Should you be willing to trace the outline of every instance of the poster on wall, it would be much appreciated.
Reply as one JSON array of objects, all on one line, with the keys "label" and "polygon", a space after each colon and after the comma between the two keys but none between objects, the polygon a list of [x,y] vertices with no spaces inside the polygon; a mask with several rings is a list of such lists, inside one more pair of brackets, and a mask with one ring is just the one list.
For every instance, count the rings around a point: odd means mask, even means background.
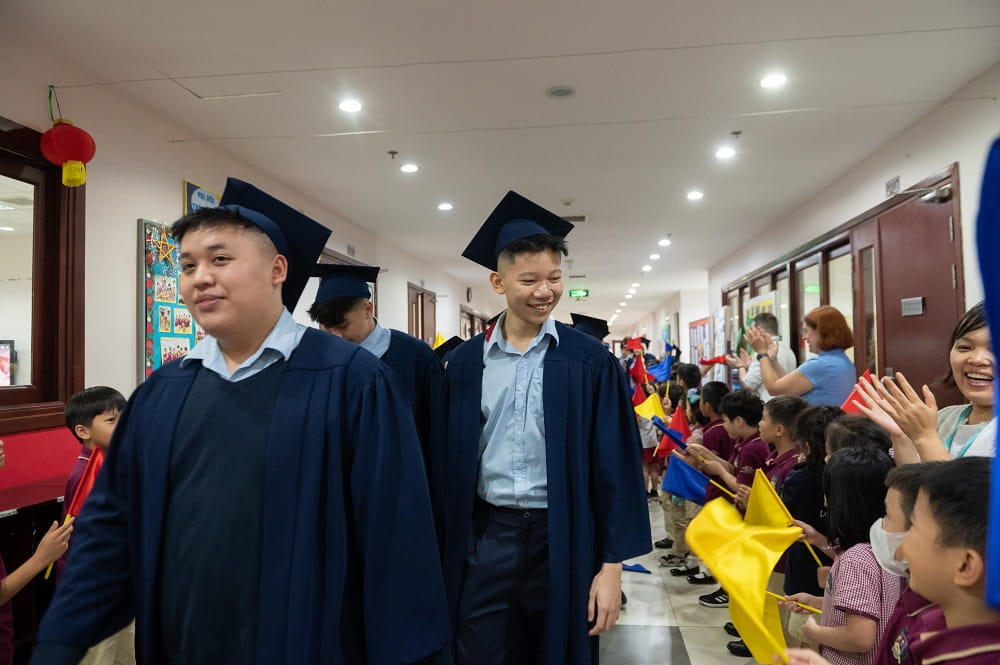
[{"label": "poster on wall", "polygon": [[14,344],[12,340],[0,340],[0,386],[9,386],[13,385],[14,379],[12,364],[16,358],[14,351]]},{"label": "poster on wall", "polygon": [[779,293],[776,291],[772,291],[747,300],[744,306],[744,321],[748,321],[759,313],[766,312],[777,315],[779,308]]},{"label": "poster on wall", "polygon": [[712,321],[711,317],[689,322],[690,348],[690,358],[686,362],[699,364],[701,359],[706,359],[712,356],[712,347],[713,343],[711,333]]},{"label": "poster on wall", "polygon": [[171,237],[167,226],[148,220],[139,219],[139,283],[140,343],[140,382],[164,364],[182,357],[205,335],[193,319],[179,292],[178,245]]},{"label": "poster on wall", "polygon": [[218,206],[220,198],[218,194],[205,189],[189,181],[183,180],[183,214],[186,215],[202,208],[214,208]]},{"label": "poster on wall", "polygon": [[[728,346],[726,336],[726,322],[729,311],[728,306],[723,306],[715,313],[713,331],[713,345],[711,357],[728,354]],[[708,380],[725,382],[727,378],[726,373],[727,365],[712,365],[712,368],[707,371]]]}]

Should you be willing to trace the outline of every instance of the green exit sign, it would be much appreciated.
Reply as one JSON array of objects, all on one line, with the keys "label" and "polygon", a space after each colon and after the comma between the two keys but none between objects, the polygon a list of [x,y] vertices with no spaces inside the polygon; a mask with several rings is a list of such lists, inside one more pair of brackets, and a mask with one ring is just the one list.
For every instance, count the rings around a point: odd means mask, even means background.
[{"label": "green exit sign", "polygon": [[570,289],[569,294],[570,298],[585,298],[589,296],[589,289]]}]

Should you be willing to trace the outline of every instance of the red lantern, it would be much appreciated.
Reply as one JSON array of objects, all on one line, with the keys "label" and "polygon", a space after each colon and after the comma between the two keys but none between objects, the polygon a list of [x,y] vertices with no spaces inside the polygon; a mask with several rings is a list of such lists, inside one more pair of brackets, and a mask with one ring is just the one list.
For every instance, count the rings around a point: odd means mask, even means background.
[{"label": "red lantern", "polygon": [[96,145],[92,137],[84,130],[74,126],[70,121],[60,118],[55,121],[52,128],[45,132],[41,138],[41,149],[44,156],[52,163],[63,167],[62,176],[62,183],[68,187],[77,187],[86,183],[86,171],[85,164],[94,157],[96,150]]}]

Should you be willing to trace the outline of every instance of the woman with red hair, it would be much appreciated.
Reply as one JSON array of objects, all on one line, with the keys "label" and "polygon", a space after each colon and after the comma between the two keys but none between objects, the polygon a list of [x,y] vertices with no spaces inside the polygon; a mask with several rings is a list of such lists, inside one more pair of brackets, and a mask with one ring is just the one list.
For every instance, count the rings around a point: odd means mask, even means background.
[{"label": "woman with red hair", "polygon": [[856,372],[854,364],[844,351],[854,345],[853,334],[843,314],[832,306],[822,306],[812,310],[805,316],[802,332],[810,352],[818,354],[801,365],[796,370],[785,373],[775,361],[777,345],[769,335],[754,326],[747,331],[745,339],[754,349],[760,362],[762,378],[768,392],[772,395],[799,395],[811,405],[823,405],[840,406],[852,392],[856,379]]}]

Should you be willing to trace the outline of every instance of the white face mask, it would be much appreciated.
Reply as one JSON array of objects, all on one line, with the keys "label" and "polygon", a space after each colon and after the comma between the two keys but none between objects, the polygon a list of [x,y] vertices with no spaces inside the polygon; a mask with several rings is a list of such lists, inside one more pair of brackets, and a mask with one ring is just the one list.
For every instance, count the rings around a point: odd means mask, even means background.
[{"label": "white face mask", "polygon": [[875,557],[882,568],[891,574],[901,577],[908,577],[907,571],[908,565],[905,560],[899,560],[895,558],[895,553],[902,543],[906,536],[906,532],[896,533],[885,531],[882,517],[873,523],[870,529],[870,543]]}]

